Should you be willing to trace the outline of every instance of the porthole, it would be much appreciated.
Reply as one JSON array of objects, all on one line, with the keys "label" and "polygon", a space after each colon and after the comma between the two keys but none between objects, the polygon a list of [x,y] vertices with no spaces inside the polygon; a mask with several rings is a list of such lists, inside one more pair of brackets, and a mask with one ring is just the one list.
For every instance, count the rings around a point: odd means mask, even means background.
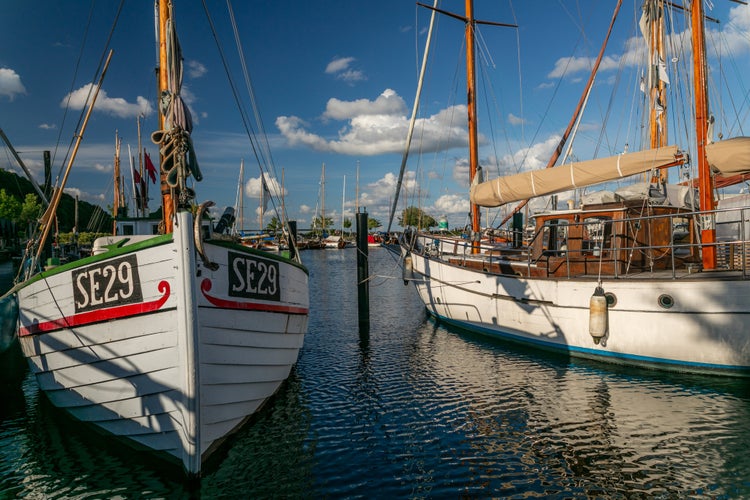
[{"label": "porthole", "polygon": [[670,309],[674,304],[674,300],[672,296],[667,294],[663,294],[659,296],[658,301],[659,306],[665,309]]},{"label": "porthole", "polygon": [[610,308],[614,307],[617,303],[617,300],[616,295],[610,292],[606,292],[605,295],[606,300],[608,308]]}]

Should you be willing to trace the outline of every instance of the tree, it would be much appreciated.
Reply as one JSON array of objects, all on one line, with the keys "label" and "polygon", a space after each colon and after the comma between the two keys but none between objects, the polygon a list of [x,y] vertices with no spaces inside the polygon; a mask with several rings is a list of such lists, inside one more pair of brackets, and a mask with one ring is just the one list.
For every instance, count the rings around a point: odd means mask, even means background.
[{"label": "tree", "polygon": [[419,229],[426,228],[428,229],[437,225],[436,220],[417,207],[411,206],[403,210],[401,217],[399,219],[399,223],[402,227],[415,226]]},{"label": "tree", "polygon": [[343,223],[343,227],[347,229],[350,229],[352,226],[352,222],[350,218],[346,217],[345,216]]},{"label": "tree", "polygon": [[0,219],[5,219],[13,221],[19,220],[22,209],[22,204],[17,198],[7,193],[5,189],[0,189]]},{"label": "tree", "polygon": [[368,218],[368,230],[372,230],[382,226],[382,224],[379,220],[372,218]]},{"label": "tree", "polygon": [[[316,229],[322,229],[323,227],[323,219],[320,217],[315,217],[313,221],[313,227]],[[325,217],[325,227],[330,229],[333,225],[333,219],[330,217]]]},{"label": "tree", "polygon": [[27,194],[21,207],[21,210],[19,216],[20,222],[27,224],[37,221],[41,216],[43,212],[42,206],[37,196],[33,194]]},{"label": "tree", "polygon": [[270,232],[274,232],[278,231],[282,229],[282,226],[277,216],[273,216],[270,222],[266,225],[266,230]]}]

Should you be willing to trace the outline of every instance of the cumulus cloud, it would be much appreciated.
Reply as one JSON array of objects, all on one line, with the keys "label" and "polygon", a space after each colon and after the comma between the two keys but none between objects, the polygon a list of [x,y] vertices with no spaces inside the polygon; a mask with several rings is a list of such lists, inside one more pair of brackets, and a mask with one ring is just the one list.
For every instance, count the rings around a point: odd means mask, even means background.
[{"label": "cumulus cloud", "polygon": [[465,214],[469,212],[470,208],[470,203],[468,197],[464,194],[446,194],[439,197],[432,206],[431,212],[438,215],[461,214]]},{"label": "cumulus cloud", "polygon": [[8,99],[12,101],[16,96],[26,94],[26,90],[19,75],[13,70],[9,68],[0,68],[0,96],[8,97]]},{"label": "cumulus cloud", "polygon": [[[247,197],[260,199],[262,190],[261,176],[257,178],[252,178],[245,183],[244,192]],[[280,198],[281,196],[286,195],[286,189],[282,189],[280,183],[268,173],[264,172],[263,175],[265,179],[267,188],[271,195],[276,198]]]},{"label": "cumulus cloud", "polygon": [[360,99],[353,101],[344,101],[334,98],[329,99],[323,117],[338,120],[344,120],[353,118],[364,115],[404,115],[407,111],[406,102],[391,89],[387,89],[373,101],[366,99]]},{"label": "cumulus cloud", "polygon": [[[746,35],[750,29],[750,5],[742,5],[735,6],[729,10],[728,22],[722,23],[720,29],[713,29],[708,25],[706,40],[708,54],[725,53],[737,54],[750,52],[750,38]],[[616,69],[621,66],[637,66],[643,61],[646,53],[646,46],[643,37],[639,34],[627,40],[622,54],[607,56],[602,59],[599,72]],[[565,75],[570,78],[580,78],[580,74],[590,72],[596,57],[569,57],[558,59],[547,77],[552,78],[558,78]],[[686,31],[669,34],[669,39],[665,45],[669,47],[677,47],[676,51],[680,54],[689,53],[690,34]],[[713,47],[718,42],[722,47]]]},{"label": "cumulus cloud", "polygon": [[[109,97],[104,89],[100,89],[94,109],[120,118],[133,118],[140,115],[149,116],[153,111],[151,104],[145,97],[138,96],[135,103],[128,103],[125,99]],[[94,88],[94,84],[87,84],[65,97],[60,103],[61,107],[65,107],[69,105],[72,109],[83,109],[88,99]]]},{"label": "cumulus cloud", "polygon": [[366,80],[366,77],[362,71],[350,67],[357,60],[353,57],[340,57],[333,60],[328,64],[324,73],[333,75],[338,79],[351,83],[359,81]]},{"label": "cumulus cloud", "polygon": [[[334,140],[308,131],[309,124],[297,116],[281,116],[276,118],[276,125],[290,145],[305,146],[320,151],[340,154],[369,156],[390,153],[399,153],[403,152],[409,121],[407,114],[407,107],[403,99],[391,89],[387,89],[375,100],[361,99],[353,101],[330,99],[323,116],[324,120],[348,120],[347,125],[339,129],[338,135]],[[418,119],[414,127],[424,139],[420,145],[422,152],[432,152],[446,150],[457,147],[465,147],[468,143],[468,134],[465,121],[466,105],[455,105],[447,108],[429,117]],[[480,136],[480,142],[484,142],[484,138]]]}]

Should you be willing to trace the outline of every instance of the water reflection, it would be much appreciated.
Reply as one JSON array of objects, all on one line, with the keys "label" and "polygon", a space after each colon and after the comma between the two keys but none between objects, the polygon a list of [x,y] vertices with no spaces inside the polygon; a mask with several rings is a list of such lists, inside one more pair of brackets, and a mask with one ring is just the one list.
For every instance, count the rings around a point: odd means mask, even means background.
[{"label": "water reflection", "polygon": [[694,496],[741,497],[750,495],[750,433],[746,427],[750,411],[750,395],[747,381],[631,370],[539,353],[444,327],[426,319],[423,308],[412,287],[404,287],[395,263],[385,252],[371,251],[370,330],[360,331],[356,305],[355,249],[302,253],[310,272],[312,306],[309,331],[297,366],[276,396],[227,445],[222,456],[210,465],[200,485],[188,484],[130,451],[95,436],[47,403],[29,374],[3,389],[0,416],[0,496],[291,497],[689,497]]}]

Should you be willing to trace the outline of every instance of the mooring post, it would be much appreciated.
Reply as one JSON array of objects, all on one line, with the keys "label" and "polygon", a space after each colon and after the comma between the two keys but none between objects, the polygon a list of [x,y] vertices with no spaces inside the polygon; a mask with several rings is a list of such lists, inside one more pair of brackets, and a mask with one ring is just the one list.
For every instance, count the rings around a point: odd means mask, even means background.
[{"label": "mooring post", "polygon": [[289,237],[288,245],[289,251],[289,259],[296,259],[297,224],[297,220],[288,220]]},{"label": "mooring post", "polygon": [[366,211],[357,213],[357,266],[358,300],[358,314],[360,327],[369,327],[369,280],[368,257],[368,243],[367,239],[368,233],[368,213]]}]

